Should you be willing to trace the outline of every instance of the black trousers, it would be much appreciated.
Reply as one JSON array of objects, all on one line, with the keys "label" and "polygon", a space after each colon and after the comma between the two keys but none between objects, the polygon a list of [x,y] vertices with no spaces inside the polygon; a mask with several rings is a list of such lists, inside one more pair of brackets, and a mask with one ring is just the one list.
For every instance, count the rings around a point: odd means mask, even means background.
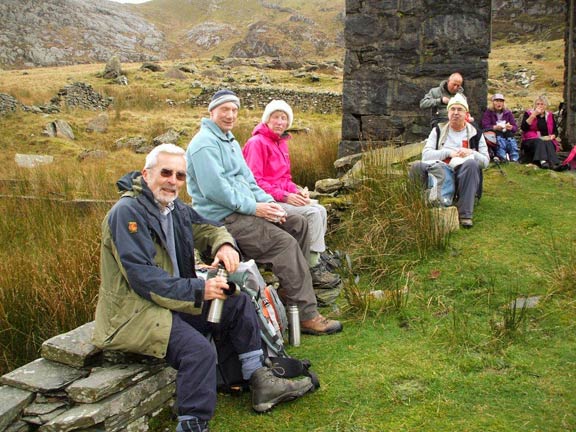
[{"label": "black trousers", "polygon": [[521,145],[522,149],[522,162],[527,163],[540,163],[541,161],[545,161],[552,167],[560,163],[560,162],[556,153],[556,149],[554,143],[550,140],[544,140],[537,138],[534,139],[523,141]]},{"label": "black trousers", "polygon": [[171,332],[166,357],[168,364],[177,370],[176,387],[178,415],[190,415],[206,421],[210,420],[213,416],[216,405],[217,385],[217,353],[212,344],[206,336],[215,330],[219,332],[217,352],[234,350],[237,355],[261,349],[261,338],[258,320],[254,307],[248,295],[241,293],[240,295],[227,298],[224,302],[222,314],[222,321],[217,325],[206,322],[206,318],[210,302],[205,302],[202,315],[192,315],[176,312],[172,314],[173,319]]}]

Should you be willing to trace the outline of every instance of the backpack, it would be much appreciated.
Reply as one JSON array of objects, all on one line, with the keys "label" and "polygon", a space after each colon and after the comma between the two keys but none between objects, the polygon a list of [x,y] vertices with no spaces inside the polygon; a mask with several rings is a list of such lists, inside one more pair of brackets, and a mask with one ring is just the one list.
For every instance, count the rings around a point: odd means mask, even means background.
[{"label": "backpack", "polygon": [[572,170],[576,170],[576,146],[574,146],[562,164],[563,166],[567,166]]},{"label": "backpack", "polygon": [[[259,322],[262,340],[262,348],[265,358],[265,363],[277,377],[292,378],[305,375],[310,377],[315,389],[321,386],[315,373],[309,370],[311,363],[307,360],[302,360],[291,357],[286,351],[284,342],[288,334],[288,321],[285,308],[281,301],[275,288],[266,284],[260,273],[256,264],[252,259],[245,262],[241,262],[236,273],[245,273],[243,278],[244,282],[240,287],[241,291],[249,295],[255,308]],[[243,380],[241,372],[241,364],[236,353],[226,347],[219,347],[218,352],[218,387],[221,391],[228,392],[242,391],[248,389],[248,383]]]},{"label": "backpack", "polygon": [[282,356],[284,353],[284,341],[287,337],[288,333],[288,321],[285,308],[279,297],[275,288],[266,284],[256,264],[252,259],[248,261],[240,263],[237,272],[244,272],[247,276],[246,282],[241,288],[242,291],[249,295],[255,307],[258,316],[264,348],[267,352],[268,356]]},{"label": "backpack", "polygon": [[453,169],[448,165],[442,161],[434,161],[429,163],[426,169],[428,176],[428,183],[426,193],[426,199],[429,204],[437,206],[438,205],[448,207],[452,205],[455,192],[455,182]]}]

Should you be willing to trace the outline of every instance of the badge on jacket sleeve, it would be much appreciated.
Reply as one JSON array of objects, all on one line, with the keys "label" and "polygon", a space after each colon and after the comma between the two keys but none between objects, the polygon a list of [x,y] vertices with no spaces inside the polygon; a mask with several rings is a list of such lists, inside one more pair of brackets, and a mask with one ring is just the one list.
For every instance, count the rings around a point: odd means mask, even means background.
[{"label": "badge on jacket sleeve", "polygon": [[138,229],[137,222],[133,221],[129,221],[128,224],[128,229],[131,234],[137,233]]}]

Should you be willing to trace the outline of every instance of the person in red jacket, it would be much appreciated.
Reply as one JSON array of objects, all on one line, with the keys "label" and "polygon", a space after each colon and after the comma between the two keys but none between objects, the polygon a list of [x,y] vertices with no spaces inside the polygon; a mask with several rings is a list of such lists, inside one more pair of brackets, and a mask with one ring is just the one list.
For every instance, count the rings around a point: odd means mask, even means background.
[{"label": "person in red jacket", "polygon": [[261,122],[254,129],[251,137],[246,143],[243,149],[243,155],[254,176],[257,183],[263,190],[269,194],[285,209],[288,214],[300,214],[306,217],[309,226],[310,248],[310,264],[314,287],[328,287],[337,286],[340,282],[339,276],[329,272],[320,264],[320,254],[326,250],[325,235],[327,228],[327,213],[325,208],[310,198],[307,188],[302,188],[295,184],[292,179],[288,141],[292,137],[285,131],[291,127],[293,120],[293,111],[289,104],[283,100],[272,100],[265,108]]}]

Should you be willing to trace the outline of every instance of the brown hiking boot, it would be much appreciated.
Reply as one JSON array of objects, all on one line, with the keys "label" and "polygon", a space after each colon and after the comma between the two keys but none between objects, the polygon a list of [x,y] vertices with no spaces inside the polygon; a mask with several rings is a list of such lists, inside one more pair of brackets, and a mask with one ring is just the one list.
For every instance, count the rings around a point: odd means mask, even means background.
[{"label": "brown hiking boot", "polygon": [[330,320],[326,318],[321,315],[319,315],[314,318],[306,321],[301,321],[301,332],[305,334],[320,335],[327,335],[335,333],[342,331],[342,324],[338,321],[334,320]]},{"label": "brown hiking boot", "polygon": [[314,289],[315,288],[323,288],[328,289],[338,287],[341,283],[341,279],[339,275],[335,273],[328,271],[323,263],[321,263],[316,266],[310,269]]}]

